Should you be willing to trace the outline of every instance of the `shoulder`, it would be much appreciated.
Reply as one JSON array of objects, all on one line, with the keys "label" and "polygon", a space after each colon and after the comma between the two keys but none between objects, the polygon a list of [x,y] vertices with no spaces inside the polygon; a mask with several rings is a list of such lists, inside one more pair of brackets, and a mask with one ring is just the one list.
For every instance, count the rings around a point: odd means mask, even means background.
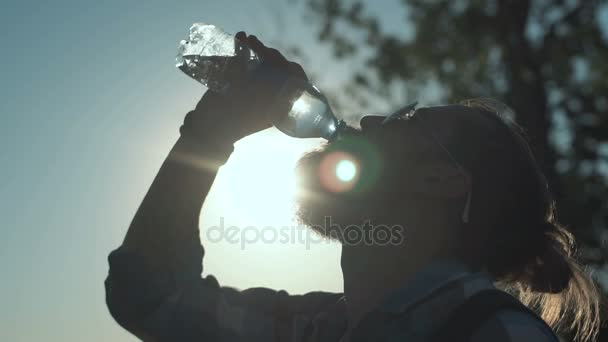
[{"label": "shoulder", "polygon": [[525,341],[544,342],[558,342],[559,340],[548,326],[539,318],[529,313],[512,310],[506,310],[495,314],[484,322],[475,330],[471,336],[471,342],[484,342],[488,341],[497,342]]}]

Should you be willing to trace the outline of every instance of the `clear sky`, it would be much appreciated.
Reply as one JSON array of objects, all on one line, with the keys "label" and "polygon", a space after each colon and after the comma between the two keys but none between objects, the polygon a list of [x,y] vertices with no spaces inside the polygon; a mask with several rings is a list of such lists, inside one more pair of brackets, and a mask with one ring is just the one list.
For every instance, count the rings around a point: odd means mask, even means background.
[{"label": "clear sky", "polygon": [[[0,341],[130,341],[135,340],[113,322],[105,307],[103,285],[107,270],[106,254],[119,245],[133,215],[166,154],[178,136],[178,129],[185,113],[196,104],[205,89],[177,70],[173,63],[178,41],[184,38],[191,23],[198,21],[212,22],[233,33],[242,28],[277,46],[297,45],[312,52],[307,67],[321,71],[315,82],[321,89],[335,87],[346,74],[334,61],[335,73],[326,73],[330,61],[328,49],[316,45],[312,27],[294,7],[278,0],[239,1],[235,0],[163,1],[158,0],[56,1],[4,0],[0,12],[0,40],[3,46],[0,67],[0,208],[2,237],[0,241]],[[293,162],[305,150],[319,142],[291,140],[272,130],[242,142],[220,176],[204,208],[202,229],[220,224],[222,216],[226,225],[282,226],[290,224],[289,200]],[[244,246],[225,243],[206,243],[205,273],[213,273],[224,284],[240,287],[258,285],[286,289],[294,293],[317,289],[340,291],[342,286],[339,268],[339,250],[336,245],[316,244],[307,249],[302,243],[273,244],[261,243]],[[249,191],[237,192],[238,188],[246,185]],[[391,1],[379,1],[380,6],[385,6]]]}]

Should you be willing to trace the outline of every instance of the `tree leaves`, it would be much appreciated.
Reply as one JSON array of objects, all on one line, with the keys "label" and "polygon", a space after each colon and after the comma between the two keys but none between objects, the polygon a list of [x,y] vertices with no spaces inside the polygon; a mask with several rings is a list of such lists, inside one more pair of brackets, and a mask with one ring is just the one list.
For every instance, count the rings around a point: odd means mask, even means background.
[{"label": "tree leaves", "polygon": [[[534,143],[536,152],[555,191],[560,219],[571,227],[585,243],[598,246],[598,230],[605,230],[608,223],[608,155],[600,152],[608,143],[608,43],[602,34],[603,30],[596,14],[608,10],[606,2],[594,0],[587,1],[545,0],[530,1],[480,0],[459,1],[437,0],[402,0],[400,9],[387,7],[387,11],[403,10],[407,15],[402,25],[415,28],[411,35],[386,32],[381,29],[382,16],[375,16],[367,9],[378,4],[373,1],[319,0],[304,0],[319,22],[319,39],[332,43],[336,58],[345,60],[357,58],[364,51],[367,62],[354,71],[348,87],[350,97],[368,98],[372,96],[389,103],[411,100],[390,89],[407,89],[409,98],[418,94],[431,79],[437,81],[443,89],[437,92],[436,102],[455,102],[469,97],[494,96],[509,104],[516,110],[518,122],[524,127]],[[558,148],[561,137],[571,136],[571,149]],[[563,114],[564,125],[555,125],[557,113]]]}]

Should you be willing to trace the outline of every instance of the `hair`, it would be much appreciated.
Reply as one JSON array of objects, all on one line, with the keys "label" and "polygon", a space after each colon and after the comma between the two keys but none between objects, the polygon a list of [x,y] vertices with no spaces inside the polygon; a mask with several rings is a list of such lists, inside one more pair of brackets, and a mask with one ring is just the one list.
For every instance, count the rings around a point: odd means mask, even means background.
[{"label": "hair", "polygon": [[[474,109],[473,113],[486,119],[466,121],[472,127],[462,127],[458,130],[467,137],[454,137],[460,141],[450,145],[464,166],[472,175],[473,182],[472,187],[471,218],[466,227],[470,234],[463,237],[477,260],[483,260],[483,265],[499,285],[518,296],[521,301],[539,314],[555,331],[573,331],[577,341],[591,341],[597,336],[600,323],[600,294],[594,282],[576,261],[574,237],[557,221],[555,203],[549,191],[548,183],[540,169],[522,129],[511,120],[514,112],[505,105],[492,99],[472,99],[461,102],[464,106]],[[486,126],[474,127],[473,121]],[[488,121],[495,123],[488,128]]]}]

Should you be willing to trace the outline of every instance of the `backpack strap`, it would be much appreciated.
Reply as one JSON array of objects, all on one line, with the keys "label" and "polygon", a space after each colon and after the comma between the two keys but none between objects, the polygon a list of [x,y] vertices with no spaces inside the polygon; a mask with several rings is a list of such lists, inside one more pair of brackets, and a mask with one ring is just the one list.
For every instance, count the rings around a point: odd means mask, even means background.
[{"label": "backpack strap", "polygon": [[447,319],[431,337],[430,341],[437,342],[453,341],[462,342],[468,342],[475,331],[478,328],[488,319],[495,316],[498,312],[507,311],[515,311],[525,313],[541,322],[550,332],[551,329],[541,318],[515,298],[506,292],[496,289],[489,289],[480,291],[472,296],[452,312]]}]

